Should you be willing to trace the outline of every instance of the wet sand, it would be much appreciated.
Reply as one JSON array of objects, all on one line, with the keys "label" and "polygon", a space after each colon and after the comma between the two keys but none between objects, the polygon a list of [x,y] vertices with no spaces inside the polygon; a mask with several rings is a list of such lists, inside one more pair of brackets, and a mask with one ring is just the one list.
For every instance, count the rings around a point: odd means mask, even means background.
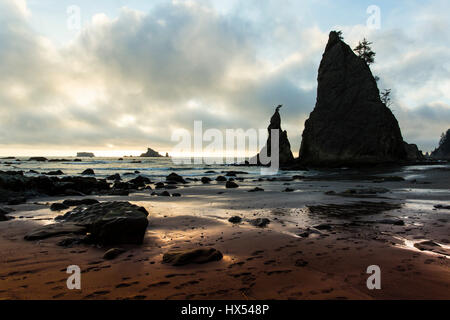
[{"label": "wet sand", "polygon": [[[11,214],[16,219],[0,223],[0,299],[292,299],[450,299],[449,236],[449,210],[435,209],[434,205],[450,205],[450,170],[430,168],[405,176],[406,181],[375,183],[371,180],[346,180],[338,179],[279,181],[237,181],[240,187],[233,190],[225,189],[224,184],[216,183],[205,185],[194,183],[176,190],[182,197],[152,197],[149,191],[132,194],[128,197],[98,196],[99,201],[128,201],[146,207],[149,213],[149,226],[142,246],[119,246],[127,251],[113,260],[104,260],[103,255],[108,248],[87,245],[77,245],[67,248],[56,245],[64,236],[31,242],[23,240],[23,236],[38,225],[50,223],[57,214],[49,209],[50,203],[62,201],[64,198],[41,198],[22,205],[12,206],[16,211]],[[223,260],[200,265],[172,266],[162,263],[162,254],[173,249],[192,249],[210,246],[222,251]],[[81,290],[68,290],[66,267],[76,264],[82,269]],[[353,195],[347,196],[324,194],[328,191],[339,193],[351,188],[376,188],[387,188],[389,192],[368,196]],[[370,275],[365,272],[369,265],[378,265],[381,269],[381,290],[369,290],[365,284]],[[375,212],[363,201],[396,205],[395,209],[383,212]],[[247,220],[255,218],[269,218],[270,224],[264,228],[253,227]],[[438,247],[425,246],[420,250],[413,245],[424,241],[433,241]],[[242,223],[234,226],[227,219],[236,215],[244,218]],[[264,192],[247,192],[257,186],[264,188]],[[390,223],[402,219],[403,225]],[[350,208],[359,208],[357,216]],[[290,187],[294,192],[281,192]]]}]

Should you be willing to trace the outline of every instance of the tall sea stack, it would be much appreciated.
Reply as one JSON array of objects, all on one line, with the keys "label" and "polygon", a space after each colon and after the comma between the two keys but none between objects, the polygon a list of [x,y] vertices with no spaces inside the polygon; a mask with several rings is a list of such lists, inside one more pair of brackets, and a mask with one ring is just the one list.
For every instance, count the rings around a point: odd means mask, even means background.
[{"label": "tall sea stack", "polygon": [[291,149],[290,143],[288,139],[287,132],[282,130],[281,125],[281,118],[279,113],[279,109],[283,106],[279,105],[276,109],[275,112],[271,118],[270,123],[268,127],[268,134],[269,134],[267,142],[265,146],[256,157],[257,157],[257,163],[261,164],[259,160],[260,154],[262,153],[270,157],[272,153],[271,150],[271,130],[278,130],[279,134],[279,162],[280,166],[290,165],[294,159]]},{"label": "tall sea stack", "polygon": [[[396,162],[409,159],[406,149],[407,144],[403,140],[401,132],[397,121],[391,110],[382,103],[377,85],[369,67],[364,60],[358,57],[348,45],[342,41],[338,33],[333,31],[330,35],[318,72],[318,84],[316,105],[305,125],[299,156],[301,164],[315,166],[358,165]],[[410,148],[416,146],[408,144]]]}]

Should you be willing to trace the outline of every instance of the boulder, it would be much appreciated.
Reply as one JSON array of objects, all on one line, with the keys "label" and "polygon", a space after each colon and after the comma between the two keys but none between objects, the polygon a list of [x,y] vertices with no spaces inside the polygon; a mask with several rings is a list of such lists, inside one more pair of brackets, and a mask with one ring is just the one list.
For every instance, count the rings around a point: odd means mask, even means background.
[{"label": "boulder", "polygon": [[93,169],[87,169],[83,171],[82,174],[83,175],[95,175],[95,173]]},{"label": "boulder", "polygon": [[[299,156],[301,165],[320,166],[365,165],[406,161],[408,156],[397,120],[389,108],[381,101],[378,87],[369,67],[364,60],[358,57],[348,45],[341,40],[338,33],[333,31],[330,35],[319,69],[318,76],[317,100],[316,105],[305,125]],[[413,149],[408,144],[408,150]]]},{"label": "boulder", "polygon": [[[67,226],[73,227],[73,225],[83,229],[87,236],[86,241],[103,245],[112,244],[141,244],[148,226],[148,221],[147,219],[148,213],[145,208],[126,202],[104,202],[90,205],[83,205],[76,208],[62,216],[58,216],[56,220],[61,222],[39,229],[47,230],[48,235],[48,228],[55,228],[57,233],[61,234],[61,227],[64,231]],[[31,240],[29,236],[25,239]],[[35,233],[40,231],[38,229]]]},{"label": "boulder", "polygon": [[216,179],[216,181],[220,182],[224,182],[227,181],[227,178],[223,176],[218,176]]},{"label": "boulder", "polygon": [[146,185],[151,183],[151,180],[149,178],[141,176],[139,176],[135,178],[128,182],[136,187],[142,187],[146,186]]},{"label": "boulder", "polygon": [[258,219],[249,220],[249,223],[254,226],[262,228],[267,226],[270,222],[270,220],[266,218],[256,218]]},{"label": "boulder", "polygon": [[205,184],[209,184],[212,180],[208,177],[202,177],[201,180],[202,183]]},{"label": "boulder", "polygon": [[163,255],[163,263],[170,264],[174,266],[181,266],[189,264],[202,264],[210,262],[222,260],[223,256],[221,252],[213,248],[200,248],[202,249],[197,249],[181,251],[169,251]]},{"label": "boulder", "polygon": [[234,216],[230,218],[229,217],[228,221],[234,224],[237,224],[241,222],[242,220],[242,218],[238,216]]},{"label": "boulder", "polygon": [[236,182],[231,181],[227,181],[226,184],[226,188],[228,189],[233,188],[237,188],[239,187],[238,184],[234,183]]},{"label": "boulder", "polygon": [[175,173],[172,173],[166,177],[166,181],[174,181],[180,183],[186,183],[186,182],[182,177]]}]

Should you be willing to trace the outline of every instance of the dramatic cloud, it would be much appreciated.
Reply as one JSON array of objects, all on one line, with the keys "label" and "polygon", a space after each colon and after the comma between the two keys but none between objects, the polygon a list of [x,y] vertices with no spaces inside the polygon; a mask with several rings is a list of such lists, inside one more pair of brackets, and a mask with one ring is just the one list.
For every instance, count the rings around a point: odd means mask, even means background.
[{"label": "dramatic cloud", "polygon": [[164,1],[146,12],[124,7],[115,18],[97,13],[74,40],[60,47],[30,26],[31,12],[24,1],[6,1],[0,0],[0,145],[3,150],[32,147],[45,149],[55,145],[67,151],[71,148],[133,150],[144,149],[148,146],[169,152],[174,143],[169,140],[174,129],[181,128],[192,129],[194,120],[202,120],[204,128],[265,128],[276,104],[284,104],[282,111],[283,125],[288,131],[294,153],[298,151],[304,122],[315,104],[317,70],[329,30],[335,27],[343,30],[346,41],[353,46],[365,35],[372,41],[378,58],[372,70],[381,77],[380,88],[393,88],[394,112],[399,120],[405,139],[426,150],[434,149],[441,132],[447,129],[450,118],[450,91],[448,33],[449,27],[444,10],[450,6],[437,0],[436,10],[431,4],[421,7],[420,14],[408,10],[406,15],[411,19],[409,28],[391,26],[374,31],[362,25],[323,26],[322,22],[315,23],[311,16],[314,12],[314,1],[298,9],[299,2],[289,0],[282,8],[277,2],[235,1],[226,10],[209,1]]}]

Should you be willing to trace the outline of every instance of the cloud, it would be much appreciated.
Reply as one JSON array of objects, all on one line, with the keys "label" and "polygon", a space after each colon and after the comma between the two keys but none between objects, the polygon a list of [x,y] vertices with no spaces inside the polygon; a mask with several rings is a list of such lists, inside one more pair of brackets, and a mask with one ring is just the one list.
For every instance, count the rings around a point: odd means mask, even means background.
[{"label": "cloud", "polygon": [[[122,7],[117,18],[98,13],[72,42],[62,47],[57,46],[31,28],[28,21],[31,14],[23,1],[0,2],[1,29],[0,37],[0,146],[29,146],[68,145],[101,148],[111,145],[124,149],[153,147],[168,151],[174,143],[170,141],[172,130],[179,128],[192,129],[194,120],[202,120],[204,128],[266,128],[275,104],[284,104],[282,111],[283,125],[288,131],[293,151],[298,151],[304,122],[315,104],[317,71],[329,30],[322,29],[309,18],[310,10],[291,10],[294,2],[282,7],[276,2],[236,2],[225,12],[218,10],[208,1],[174,1],[156,5],[149,13]],[[362,26],[341,26],[347,41],[353,45],[364,35],[369,35],[378,54],[374,72],[382,78],[380,86],[393,88],[396,112],[405,137],[410,142],[416,142],[426,150],[431,150],[445,128],[450,102],[448,77],[450,52],[439,36],[446,37],[447,19],[438,19],[430,26],[433,10],[428,7],[414,24],[417,33],[391,28],[372,33]]]}]

